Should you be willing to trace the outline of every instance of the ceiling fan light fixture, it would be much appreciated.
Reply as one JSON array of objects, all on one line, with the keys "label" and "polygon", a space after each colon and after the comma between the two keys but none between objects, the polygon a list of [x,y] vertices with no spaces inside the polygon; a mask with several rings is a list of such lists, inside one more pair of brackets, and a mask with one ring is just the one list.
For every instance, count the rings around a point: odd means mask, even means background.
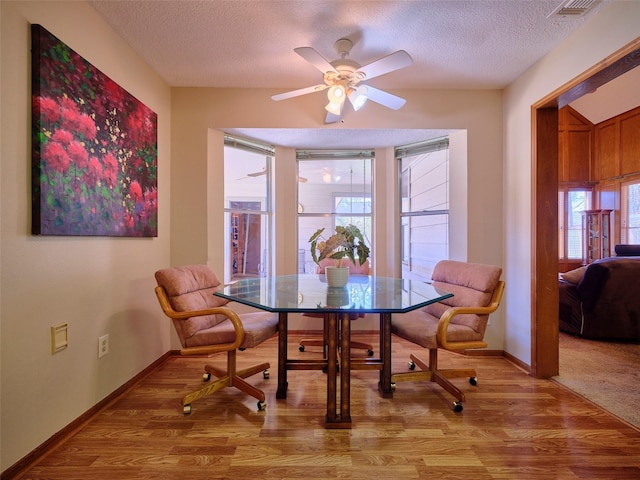
[{"label": "ceiling fan light fixture", "polygon": [[330,103],[336,103],[340,104],[344,102],[345,92],[345,88],[341,85],[334,85],[329,88],[327,96]]},{"label": "ceiling fan light fixture", "polygon": [[329,112],[335,115],[340,115],[341,113],[342,107],[344,100],[343,101],[338,103],[330,101],[326,106],[325,109]]},{"label": "ceiling fan light fixture", "polygon": [[326,106],[325,109],[329,112],[335,115],[340,115],[342,110],[343,105],[346,97],[345,93],[345,86],[338,84],[329,88],[327,95],[329,102]]},{"label": "ceiling fan light fixture", "polygon": [[337,183],[340,181],[341,177],[340,175],[333,175],[329,172],[325,172],[322,176],[322,181],[327,184],[333,183]]},{"label": "ceiling fan light fixture", "polygon": [[358,111],[366,102],[368,98],[367,96],[368,90],[366,86],[360,86],[350,92],[348,97],[354,109],[354,111]]}]

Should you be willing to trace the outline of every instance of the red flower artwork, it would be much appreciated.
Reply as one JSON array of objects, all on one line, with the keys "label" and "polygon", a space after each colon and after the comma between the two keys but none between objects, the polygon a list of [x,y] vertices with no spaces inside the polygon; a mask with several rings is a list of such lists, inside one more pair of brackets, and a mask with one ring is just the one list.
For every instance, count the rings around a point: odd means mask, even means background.
[{"label": "red flower artwork", "polygon": [[32,229],[34,234],[55,235],[157,236],[157,115],[41,26],[32,24],[33,66],[32,96],[33,140],[32,146],[33,220]]}]

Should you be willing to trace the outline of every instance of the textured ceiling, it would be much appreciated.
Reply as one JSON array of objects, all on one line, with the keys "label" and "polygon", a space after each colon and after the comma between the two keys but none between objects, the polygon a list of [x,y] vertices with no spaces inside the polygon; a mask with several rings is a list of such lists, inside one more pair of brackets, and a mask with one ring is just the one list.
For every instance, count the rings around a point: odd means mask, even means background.
[{"label": "textured ceiling", "polygon": [[[585,15],[562,17],[550,14],[566,0],[292,0],[190,0],[186,1],[124,0],[93,0],[92,5],[144,60],[172,86],[262,88],[289,90],[311,86],[321,82],[321,73],[293,51],[296,47],[311,46],[329,60],[336,59],[333,43],[343,36],[354,42],[350,57],[363,66],[397,50],[405,50],[414,58],[414,65],[371,80],[371,85],[391,92],[395,89],[501,89],[510,83],[611,1],[601,0]],[[342,139],[332,129],[330,145],[325,142],[322,130],[242,130],[237,132],[278,145],[290,145],[305,148],[329,147],[350,148],[355,140],[358,148],[371,148],[388,141],[387,146],[413,142],[415,136],[425,137],[425,131],[386,132],[363,130]],[[428,136],[439,136],[442,132],[431,132]]]},{"label": "textured ceiling", "polygon": [[341,37],[348,37],[355,43],[350,56],[363,65],[400,49],[407,51],[416,62],[411,67],[376,79],[374,86],[385,88],[465,88],[500,89],[507,85],[569,35],[606,3],[601,2],[585,16],[547,17],[563,0],[403,0],[399,1],[293,0],[236,0],[142,1],[96,0],[91,3],[124,39],[172,86],[260,88],[299,88],[319,83],[320,73],[293,52],[296,47],[311,46],[331,61],[337,57],[332,44]]}]

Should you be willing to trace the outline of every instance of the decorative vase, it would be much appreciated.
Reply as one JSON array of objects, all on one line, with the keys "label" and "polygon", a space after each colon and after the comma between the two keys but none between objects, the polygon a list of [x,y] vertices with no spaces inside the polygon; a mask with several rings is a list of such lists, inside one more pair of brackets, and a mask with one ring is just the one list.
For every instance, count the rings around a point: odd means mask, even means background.
[{"label": "decorative vase", "polygon": [[348,282],[349,274],[349,267],[343,267],[327,266],[325,269],[325,276],[327,283],[328,287],[345,287]]}]

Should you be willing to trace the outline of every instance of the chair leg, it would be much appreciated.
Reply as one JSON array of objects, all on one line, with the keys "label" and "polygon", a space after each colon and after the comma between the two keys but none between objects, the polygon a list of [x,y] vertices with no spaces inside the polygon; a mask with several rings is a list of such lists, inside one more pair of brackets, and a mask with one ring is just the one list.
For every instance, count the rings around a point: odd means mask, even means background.
[{"label": "chair leg", "polygon": [[[271,365],[267,362],[252,366],[235,372],[235,375],[241,378],[246,378],[251,376],[262,371],[263,372],[269,369]],[[227,376],[227,372],[221,369],[211,365],[205,365],[205,371],[220,378]]]},{"label": "chair leg", "polygon": [[415,355],[411,354],[409,359],[421,370],[393,374],[391,380],[393,384],[402,381],[429,381],[437,383],[457,400],[454,404],[454,411],[462,411],[461,403],[466,400],[465,394],[459,388],[449,381],[449,379],[466,377],[470,379],[474,379],[473,385],[475,385],[476,370],[472,369],[438,369],[438,360],[437,355],[438,349],[429,349],[429,362],[427,363]]},{"label": "chair leg", "polygon": [[446,378],[442,375],[440,371],[435,371],[432,376],[432,381],[440,385],[443,389],[449,393],[460,402],[465,402],[466,398],[463,392]]},{"label": "chair leg", "polygon": [[311,346],[324,347],[324,341],[317,339],[302,339],[299,343],[299,347],[300,351],[304,351],[306,347]]},{"label": "chair leg", "polygon": [[265,403],[265,395],[263,391],[245,381],[242,377],[236,375],[231,378],[231,385],[228,385],[234,387],[240,390],[257,399],[261,403]]},{"label": "chair leg", "polygon": [[373,356],[374,352],[373,350],[373,346],[371,344],[352,340],[350,343],[350,348],[353,349],[359,349],[366,350],[368,356]]},{"label": "chair leg", "polygon": [[240,370],[236,370],[236,350],[227,352],[227,367],[226,371],[212,365],[205,365],[205,373],[216,376],[216,380],[209,382],[201,388],[184,396],[182,400],[184,413],[191,413],[191,409],[190,404],[194,401],[214,393],[217,391],[227,387],[234,387],[250,395],[258,400],[258,406],[259,410],[263,410],[265,405],[265,395],[263,391],[245,381],[244,379],[257,373],[270,369],[270,364],[266,362],[246,368]]},{"label": "chair leg", "polygon": [[210,395],[223,388],[230,386],[230,376],[224,376],[210,383],[208,383],[203,387],[184,396],[182,401],[183,407],[189,405],[194,401],[204,397]]}]

